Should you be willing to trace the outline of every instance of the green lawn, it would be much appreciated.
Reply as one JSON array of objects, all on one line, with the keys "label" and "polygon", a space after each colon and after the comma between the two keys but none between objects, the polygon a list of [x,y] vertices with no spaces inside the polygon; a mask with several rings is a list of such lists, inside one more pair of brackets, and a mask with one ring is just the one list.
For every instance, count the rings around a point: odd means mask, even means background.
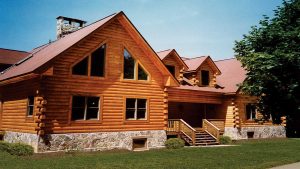
[{"label": "green lawn", "polygon": [[120,168],[124,169],[139,168],[137,169],[143,168],[147,169],[154,168],[160,169],[165,168],[171,169],[180,168],[186,168],[190,169],[195,168],[226,168],[230,169],[239,168],[268,168],[274,166],[300,161],[300,139],[276,139],[272,140],[253,140],[236,143],[237,146],[226,147],[202,148],[195,148],[189,147],[177,150],[169,150],[165,149],[140,152],[130,152],[126,151],[110,152],[76,153],[37,154],[30,157],[20,157],[12,156],[4,152],[0,152],[0,169],[26,168],[30,169],[34,168],[43,169],[49,168],[53,169],[70,168],[86,168],[90,169],[95,168]]}]

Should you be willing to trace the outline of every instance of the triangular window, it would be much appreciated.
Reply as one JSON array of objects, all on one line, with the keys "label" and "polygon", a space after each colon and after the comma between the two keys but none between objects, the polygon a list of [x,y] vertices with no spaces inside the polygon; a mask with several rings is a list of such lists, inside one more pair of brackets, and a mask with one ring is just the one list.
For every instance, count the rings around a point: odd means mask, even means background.
[{"label": "triangular window", "polygon": [[[72,67],[72,74],[75,75],[95,76],[102,77],[104,76],[105,64],[105,53],[106,45],[104,44],[93,52],[88,56],[78,63]],[[90,70],[89,68],[90,66]]]},{"label": "triangular window", "polygon": [[72,74],[77,75],[88,75],[88,57],[85,58],[74,66],[72,69]]},{"label": "triangular window", "polygon": [[138,80],[148,80],[148,75],[140,65],[138,65]]},{"label": "triangular window", "polygon": [[148,80],[148,75],[146,71],[144,69],[140,64],[139,62],[135,60],[129,52],[125,49],[124,50],[124,54],[123,52],[124,57],[123,74],[123,78],[126,79],[146,80]]}]

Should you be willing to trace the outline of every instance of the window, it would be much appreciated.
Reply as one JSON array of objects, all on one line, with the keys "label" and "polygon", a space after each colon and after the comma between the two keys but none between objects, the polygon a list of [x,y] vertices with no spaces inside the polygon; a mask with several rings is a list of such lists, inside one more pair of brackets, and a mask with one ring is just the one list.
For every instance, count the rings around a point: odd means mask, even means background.
[{"label": "window", "polygon": [[201,81],[202,85],[206,85],[205,86],[209,85],[209,71],[205,70],[201,70]]},{"label": "window", "polygon": [[147,100],[145,99],[139,99],[131,98],[127,98],[126,101],[126,120],[146,120],[147,108]]},{"label": "window", "polygon": [[[104,76],[105,60],[105,55],[106,45],[104,44],[93,52],[91,54],[75,65],[73,66],[72,70],[72,74],[76,75],[95,76],[102,77]],[[90,69],[87,68],[91,67],[90,68]]]},{"label": "window", "polygon": [[246,107],[246,115],[248,120],[252,120],[256,119],[256,106],[252,104],[247,104]]},{"label": "window", "polygon": [[167,68],[171,74],[175,77],[175,66],[167,65],[166,66]]},{"label": "window", "polygon": [[72,70],[72,74],[77,75],[86,75],[87,77],[88,73],[88,57],[85,58],[74,66]]},{"label": "window", "polygon": [[33,116],[34,108],[34,97],[33,96],[29,96],[27,100],[27,116]]},{"label": "window", "polygon": [[[148,80],[148,75],[141,65],[136,61],[126,49],[124,49],[124,54],[123,52],[124,57],[123,74],[123,78],[126,79],[131,79],[144,80]],[[136,71],[137,69],[137,73]]]},{"label": "window", "polygon": [[71,119],[74,120],[98,120],[99,112],[99,102],[100,98],[98,97],[93,97],[77,96],[73,96],[72,101],[72,115]]}]

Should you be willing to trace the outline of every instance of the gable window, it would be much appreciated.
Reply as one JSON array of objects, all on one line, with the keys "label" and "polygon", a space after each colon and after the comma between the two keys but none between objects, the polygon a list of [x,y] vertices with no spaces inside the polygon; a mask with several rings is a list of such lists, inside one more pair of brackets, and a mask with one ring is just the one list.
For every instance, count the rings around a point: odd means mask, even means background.
[{"label": "gable window", "polygon": [[209,79],[209,71],[205,70],[201,70],[201,84],[205,86],[209,85],[210,80]]},{"label": "gable window", "polygon": [[125,48],[123,54],[124,58],[123,73],[123,78],[126,79],[131,79],[144,80],[148,80],[148,75],[144,69],[131,55]]},{"label": "gable window", "polygon": [[247,120],[252,120],[256,119],[256,106],[252,104],[247,104],[246,107],[246,114]]},{"label": "gable window", "polygon": [[94,76],[102,77],[104,76],[105,62],[105,56],[106,44],[104,44],[89,55],[87,56],[81,61],[72,67],[72,74],[75,75]]},{"label": "gable window", "polygon": [[29,96],[27,100],[27,116],[33,116],[34,108],[34,97],[33,96]]},{"label": "gable window", "polygon": [[170,65],[166,65],[167,68],[171,74],[175,77],[175,66]]},{"label": "gable window", "polygon": [[147,110],[147,99],[141,99],[131,98],[127,98],[126,101],[126,120],[146,120]]},{"label": "gable window", "polygon": [[77,96],[73,96],[72,101],[72,114],[71,119],[74,120],[98,120],[99,118],[99,102],[100,98],[98,97],[93,97]]}]

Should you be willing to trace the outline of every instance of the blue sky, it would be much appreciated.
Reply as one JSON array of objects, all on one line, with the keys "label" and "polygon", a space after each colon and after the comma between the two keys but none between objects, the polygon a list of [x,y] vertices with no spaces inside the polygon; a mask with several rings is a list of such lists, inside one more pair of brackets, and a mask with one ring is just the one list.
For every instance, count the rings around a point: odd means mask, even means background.
[{"label": "blue sky", "polygon": [[50,39],[55,41],[56,31],[56,16],[64,16],[82,19],[91,23],[113,13],[120,11],[124,11],[125,13],[153,48],[154,50],[158,51],[166,49],[175,48],[181,56],[190,57],[194,57],[204,55],[209,55],[215,60],[233,57],[234,53],[232,49],[234,46],[234,41],[242,38],[242,35],[247,33],[252,25],[258,25],[259,20],[262,19],[262,15],[273,16],[273,10],[282,4],[282,0],[110,0],[16,0],[0,0],[0,48],[7,48],[27,51],[42,44],[47,43]]}]

